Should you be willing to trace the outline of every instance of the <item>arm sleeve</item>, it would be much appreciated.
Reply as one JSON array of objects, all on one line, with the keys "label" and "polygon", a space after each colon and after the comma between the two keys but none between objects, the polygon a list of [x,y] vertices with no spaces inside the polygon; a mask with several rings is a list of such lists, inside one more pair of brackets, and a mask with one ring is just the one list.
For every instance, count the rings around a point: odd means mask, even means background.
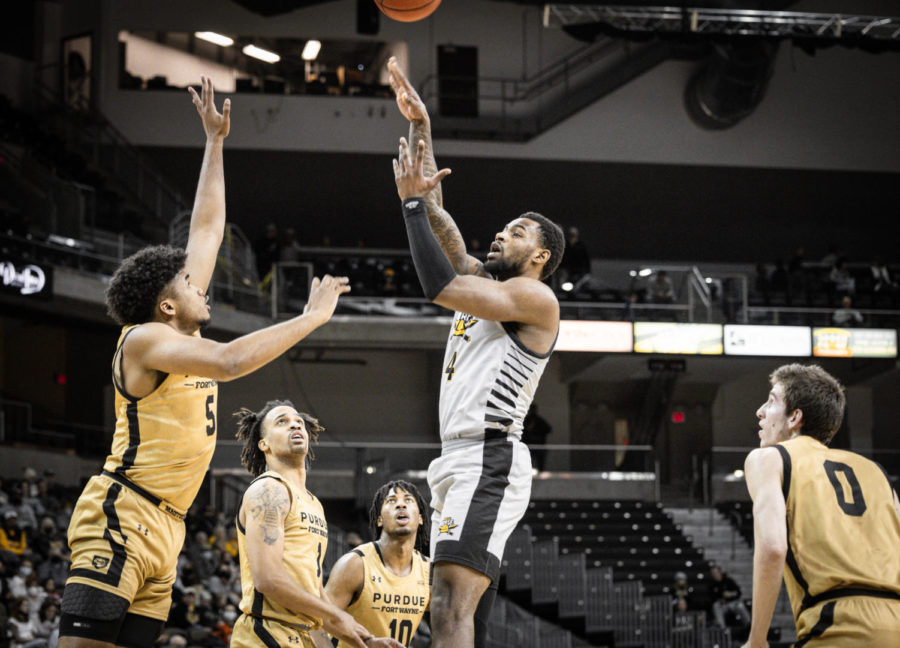
[{"label": "arm sleeve", "polygon": [[403,201],[402,207],[413,260],[420,283],[427,298],[432,302],[440,293],[457,275],[435,237],[428,221],[424,198],[409,198]]}]

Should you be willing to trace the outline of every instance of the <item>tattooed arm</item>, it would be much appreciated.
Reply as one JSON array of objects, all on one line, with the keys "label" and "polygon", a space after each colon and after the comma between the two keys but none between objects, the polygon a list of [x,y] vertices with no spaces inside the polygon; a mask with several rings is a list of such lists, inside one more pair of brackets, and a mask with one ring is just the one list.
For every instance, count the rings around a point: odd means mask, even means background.
[{"label": "tattooed arm", "polygon": [[[321,619],[325,630],[356,648],[366,648],[366,641],[373,636],[349,615],[322,597],[320,591],[311,592],[303,589],[292,579],[283,566],[284,537],[284,524],[291,505],[290,493],[284,484],[272,477],[254,481],[245,493],[239,514],[239,518],[245,529],[246,549],[254,586],[263,596],[294,612]],[[249,577],[242,573],[242,579]]]},{"label": "tattooed arm", "polygon": [[[438,173],[432,142],[430,119],[425,106],[415,89],[400,69],[395,58],[391,56],[388,65],[390,83],[396,95],[398,106],[401,112],[410,122],[409,145],[413,151],[417,150],[418,142],[425,142],[424,171],[427,176],[432,177]],[[453,218],[443,207],[441,184],[437,184],[425,197],[430,226],[436,238],[457,274],[473,274],[485,276],[482,262],[467,254],[464,240]]]}]

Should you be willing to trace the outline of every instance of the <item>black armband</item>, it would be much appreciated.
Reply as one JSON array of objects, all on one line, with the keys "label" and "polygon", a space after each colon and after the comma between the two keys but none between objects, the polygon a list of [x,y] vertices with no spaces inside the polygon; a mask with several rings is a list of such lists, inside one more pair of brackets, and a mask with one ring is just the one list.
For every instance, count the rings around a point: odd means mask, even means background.
[{"label": "black armband", "polygon": [[413,260],[420,283],[427,298],[432,302],[448,284],[456,277],[456,273],[435,237],[428,221],[424,198],[408,198],[402,202],[402,207]]}]

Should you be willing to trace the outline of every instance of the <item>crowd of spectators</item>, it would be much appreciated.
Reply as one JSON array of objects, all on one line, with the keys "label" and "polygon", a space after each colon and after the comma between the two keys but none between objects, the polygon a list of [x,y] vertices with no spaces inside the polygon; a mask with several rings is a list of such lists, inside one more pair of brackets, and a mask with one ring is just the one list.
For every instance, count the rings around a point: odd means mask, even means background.
[{"label": "crowd of spectators", "polygon": [[[56,482],[53,471],[47,470],[40,474],[28,467],[20,478],[0,480],[0,606],[0,648],[55,648],[57,644],[61,596],[64,588],[69,566],[66,532],[79,489],[61,488]],[[178,561],[178,572],[169,619],[156,646],[222,648],[228,646],[233,625],[239,614],[241,591],[237,536],[233,519],[220,512],[192,510],[187,519],[187,537]]]}]

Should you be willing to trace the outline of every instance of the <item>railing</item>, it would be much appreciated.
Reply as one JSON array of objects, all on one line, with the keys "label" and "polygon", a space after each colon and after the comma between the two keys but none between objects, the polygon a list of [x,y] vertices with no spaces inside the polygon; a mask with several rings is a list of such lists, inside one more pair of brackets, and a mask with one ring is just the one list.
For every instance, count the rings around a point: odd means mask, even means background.
[{"label": "railing", "polygon": [[56,63],[36,69],[33,87],[36,105],[45,112],[45,123],[58,129],[68,147],[83,153],[98,167],[110,174],[150,214],[156,217],[161,225],[166,225],[181,212],[190,208],[179,192],[170,186],[161,173],[157,171],[140,151],[98,111],[80,112],[69,109],[61,99],[58,93],[41,79],[58,67]]}]

